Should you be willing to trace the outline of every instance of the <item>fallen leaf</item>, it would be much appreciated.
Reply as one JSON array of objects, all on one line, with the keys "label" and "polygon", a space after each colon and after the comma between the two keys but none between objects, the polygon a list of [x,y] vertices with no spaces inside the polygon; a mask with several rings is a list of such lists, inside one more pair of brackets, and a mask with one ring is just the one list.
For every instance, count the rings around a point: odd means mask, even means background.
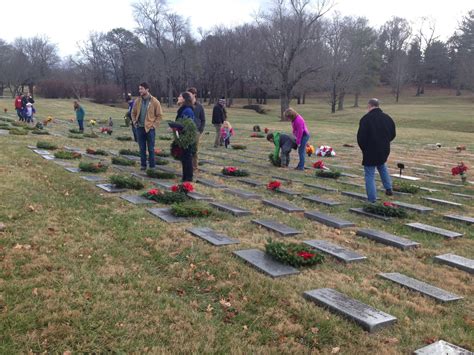
[{"label": "fallen leaf", "polygon": [[69,351],[65,351],[64,350],[63,355],[72,355],[72,352],[68,350]]},{"label": "fallen leaf", "polygon": [[424,339],[424,343],[429,344],[431,344],[437,341],[438,339],[435,337],[428,337]]},{"label": "fallen leaf", "polygon": [[38,289],[36,288],[34,288],[32,292],[32,293],[34,296],[38,296]]},{"label": "fallen leaf", "polygon": [[34,212],[35,210],[34,206],[30,205],[27,207],[30,212]]},{"label": "fallen leaf", "polygon": [[206,309],[206,312],[211,313],[214,309],[209,303]]},{"label": "fallen leaf", "polygon": [[219,302],[221,305],[227,308],[231,307],[231,303],[225,300],[226,299],[221,299]]},{"label": "fallen leaf", "polygon": [[336,348],[332,348],[331,354],[335,354],[339,353],[340,349],[340,347],[334,347]]},{"label": "fallen leaf", "polygon": [[160,293],[161,291],[161,287],[158,286],[156,289],[156,293]]},{"label": "fallen leaf", "polygon": [[86,300],[90,300],[92,297],[92,293],[90,292],[86,292],[85,291],[84,296],[86,299]]},{"label": "fallen leaf", "polygon": [[4,223],[0,223],[0,232],[5,230],[6,229],[6,225]]},{"label": "fallen leaf", "polygon": [[312,329],[311,327],[311,331],[313,334],[317,334],[319,332],[319,328],[315,327],[313,327]]},{"label": "fallen leaf", "polygon": [[15,249],[23,249],[27,250],[31,249],[31,245],[26,244],[24,245],[18,244],[18,243],[12,248]]},{"label": "fallen leaf", "polygon": [[396,344],[400,341],[397,338],[391,337],[392,338],[388,338],[384,340],[384,343],[387,344]]},{"label": "fallen leaf", "polygon": [[244,330],[248,330],[248,326],[246,325],[244,325],[243,328]]}]

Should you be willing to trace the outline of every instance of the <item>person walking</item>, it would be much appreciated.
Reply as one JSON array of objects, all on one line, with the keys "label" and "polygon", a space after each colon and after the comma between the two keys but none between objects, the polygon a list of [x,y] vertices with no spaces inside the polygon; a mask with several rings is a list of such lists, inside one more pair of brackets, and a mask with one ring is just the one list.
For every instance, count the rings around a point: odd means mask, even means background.
[{"label": "person walking", "polygon": [[194,106],[194,102],[195,100],[193,94],[189,92],[183,92],[178,98],[177,102],[179,106],[176,118],[177,123],[183,126],[183,128],[177,139],[179,143],[178,144],[182,150],[181,160],[182,166],[182,182],[188,181],[189,182],[193,181],[193,158],[196,148],[198,131],[195,123]]},{"label": "person walking", "polygon": [[304,120],[302,116],[297,113],[294,109],[288,108],[284,113],[285,118],[291,120],[291,123],[293,131],[293,135],[295,138],[298,148],[299,162],[295,170],[304,170],[305,159],[306,151],[306,145],[309,140],[310,136],[309,131]]},{"label": "person walking", "polygon": [[17,113],[17,115],[20,121],[24,120],[23,119],[22,106],[22,99],[23,95],[18,94],[15,99],[15,109]]},{"label": "person walking", "polygon": [[380,108],[378,99],[373,98],[368,101],[368,113],[361,118],[357,135],[357,141],[363,155],[362,165],[364,166],[366,193],[367,193],[368,201],[372,203],[376,202],[377,196],[375,180],[375,169],[377,169],[382,180],[386,195],[393,196],[391,179],[387,168],[386,163],[390,153],[390,144],[396,136],[396,129],[395,124],[391,117],[383,112]]},{"label": "person walking", "polygon": [[146,82],[142,82],[138,88],[140,97],[136,99],[132,109],[132,115],[131,113],[132,123],[136,129],[136,133],[140,152],[141,170],[147,170],[147,147],[148,149],[148,165],[150,169],[154,169],[156,165],[155,160],[155,145],[156,129],[159,125],[162,118],[162,109],[159,100],[152,96],[149,91],[149,86]]},{"label": "person walking", "polygon": [[223,145],[223,142],[221,138],[221,128],[223,123],[227,118],[227,113],[225,108],[226,102],[225,98],[220,98],[222,99],[219,99],[217,104],[215,105],[213,109],[212,120],[212,124],[214,125],[216,133],[214,145],[215,149],[216,148]]},{"label": "person walking", "polygon": [[74,101],[74,110],[76,114],[76,120],[78,124],[80,133],[81,132],[84,132],[84,122],[85,112],[83,108],[78,102],[79,101]]},{"label": "person walking", "polygon": [[197,88],[191,87],[186,91],[193,95],[194,99],[194,121],[196,125],[197,129],[196,140],[196,150],[193,156],[193,170],[196,171],[198,167],[198,154],[200,138],[203,133],[205,126],[205,112],[203,107],[197,100]]},{"label": "person walking", "polygon": [[[131,93],[128,93],[126,98],[128,105],[128,110],[126,114],[125,115],[125,123],[127,127],[130,125],[131,119],[132,110],[134,105],[135,100],[132,97]],[[131,124],[132,133],[134,138],[134,141],[137,142],[137,138],[136,129],[135,125]]]}]

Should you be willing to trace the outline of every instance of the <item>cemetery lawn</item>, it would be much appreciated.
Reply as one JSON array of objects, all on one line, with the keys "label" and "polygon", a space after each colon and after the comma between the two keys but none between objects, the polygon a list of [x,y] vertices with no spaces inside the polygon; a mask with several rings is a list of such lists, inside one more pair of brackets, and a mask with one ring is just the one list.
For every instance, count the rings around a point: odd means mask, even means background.
[{"label": "cemetery lawn", "polygon": [[[331,207],[237,182],[236,178],[221,178],[201,171],[197,176],[237,188],[254,192],[266,198],[277,199],[352,221],[358,227],[338,230],[304,218],[302,213],[289,214],[251,199],[246,200],[220,190],[194,183],[196,191],[220,201],[251,210],[252,216],[237,217],[221,212],[212,217],[178,224],[166,224],[146,211],[147,205],[134,205],[100,189],[79,177],[90,174],[72,173],[32,152],[27,146],[43,140],[62,146],[111,150],[138,149],[134,142],[119,142],[115,137],[130,134],[130,128],[121,127],[125,108],[109,107],[85,102],[86,120],[114,118],[114,133],[97,138],[70,139],[67,131],[77,125],[68,122],[73,115],[72,100],[37,100],[36,107],[40,121],[51,115],[56,119],[47,129],[62,136],[0,135],[0,223],[6,225],[0,236],[0,353],[128,352],[235,353],[407,354],[439,338],[474,351],[474,279],[473,274],[433,262],[433,256],[451,253],[474,259],[474,235],[472,225],[444,219],[445,213],[474,217],[474,200],[455,196],[452,192],[474,195],[474,185],[459,187],[440,185],[435,181],[460,184],[460,178],[451,176],[449,169],[462,160],[469,166],[468,180],[474,181],[474,102],[472,97],[434,96],[405,98],[396,106],[387,95],[382,109],[393,117],[397,125],[397,136],[389,163],[390,168],[403,161],[407,167],[405,174],[422,178],[418,185],[440,190],[431,194],[425,190],[414,196],[395,196],[390,199],[434,208],[433,213],[423,214],[409,211],[409,218],[387,222],[349,213],[349,207],[363,207],[363,202],[337,193],[308,188],[298,181],[283,186],[306,195],[314,194],[343,204]],[[290,123],[278,121],[278,106],[272,102],[267,116],[238,108],[229,109],[229,119],[237,134],[230,142],[247,145],[247,150],[213,149],[214,129],[210,123],[212,107],[206,107],[207,132],[201,140],[201,159],[215,160],[219,165],[202,165],[210,171],[219,172],[224,165],[250,170],[249,178],[268,183],[276,175],[348,191],[364,193],[362,178],[340,178],[359,186],[345,185],[331,179],[314,178],[314,169],[303,173],[271,167],[267,158],[273,147],[266,139],[250,138],[253,125],[291,133]],[[326,240],[367,256],[367,260],[347,265],[327,255],[323,264],[301,270],[299,275],[272,279],[232,255],[232,251],[255,248],[263,251],[267,237],[296,243],[311,239]],[[311,143],[315,146],[330,145],[337,151],[337,158],[323,158],[326,165],[345,166],[341,170],[361,177],[361,157],[355,138],[359,120],[366,108],[353,108],[331,115],[325,98],[318,98],[305,105],[294,106],[304,116],[312,134]],[[370,335],[355,324],[304,299],[303,292],[320,288],[331,288],[398,318],[397,324]],[[441,303],[383,279],[376,274],[398,272],[464,297],[461,301]],[[405,237],[421,244],[420,248],[403,251],[356,235],[357,228],[372,228]],[[185,231],[187,227],[208,227],[239,240],[240,244],[215,247]],[[404,225],[410,222],[419,222],[463,233],[463,237],[453,240],[415,231]],[[298,235],[284,238],[250,222],[257,219],[272,219],[304,232]],[[16,119],[12,100],[0,99],[0,119]],[[463,207],[445,206],[426,201],[421,197],[430,197],[462,203]],[[168,151],[170,142],[156,139],[157,148]],[[265,169],[230,160],[245,159],[249,162],[269,166]],[[165,109],[165,119],[174,120],[175,110]],[[168,134],[164,122],[156,136]],[[418,175],[410,167],[417,167],[430,176]],[[431,150],[430,144],[442,143],[441,150]],[[456,145],[465,145],[467,150],[457,154]],[[293,152],[290,165],[294,166],[298,156]],[[104,177],[118,173],[110,167]],[[180,172],[180,166],[174,162],[169,165]],[[310,157],[311,164],[320,158]],[[154,185],[145,181],[146,189]],[[382,201],[389,200],[379,192]],[[355,148],[342,147],[351,143]]]}]

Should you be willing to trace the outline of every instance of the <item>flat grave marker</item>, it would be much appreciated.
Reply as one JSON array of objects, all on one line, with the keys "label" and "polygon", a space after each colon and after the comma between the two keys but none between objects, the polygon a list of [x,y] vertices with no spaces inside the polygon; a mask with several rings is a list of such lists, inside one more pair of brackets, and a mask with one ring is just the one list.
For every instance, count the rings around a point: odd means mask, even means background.
[{"label": "flat grave marker", "polygon": [[399,273],[381,273],[378,275],[383,278],[391,281],[412,290],[423,294],[423,295],[431,297],[440,302],[450,302],[459,300],[463,298],[454,294],[424,282],[407,276]]},{"label": "flat grave marker", "polygon": [[403,208],[421,213],[428,213],[433,211],[435,209],[428,207],[424,206],[415,204],[411,204],[398,201],[393,201],[392,203],[397,206]]},{"label": "flat grave marker", "polygon": [[417,181],[421,180],[420,178],[406,175],[395,174],[391,174],[389,175],[395,178],[407,180],[412,181]]},{"label": "flat grave marker", "polygon": [[421,245],[418,243],[405,238],[394,235],[381,231],[370,229],[359,229],[356,234],[359,236],[367,238],[380,243],[398,248],[404,250],[418,247]]},{"label": "flat grave marker", "polygon": [[234,206],[225,203],[219,202],[211,202],[210,205],[218,209],[231,214],[235,216],[245,216],[250,215],[253,213],[251,211]]},{"label": "flat grave marker", "polygon": [[352,222],[345,220],[316,211],[309,211],[304,213],[304,216],[309,219],[314,220],[323,224],[336,228],[340,229],[354,226],[356,225]]},{"label": "flat grave marker", "polygon": [[327,288],[322,288],[304,292],[304,297],[320,306],[327,308],[332,312],[339,314],[355,322],[367,331],[371,333],[393,324],[397,321],[396,317],[378,310],[357,300],[351,298],[333,289]]},{"label": "flat grave marker", "polygon": [[64,167],[65,169],[66,170],[72,173],[79,173],[81,170],[79,168],[75,167]]},{"label": "flat grave marker", "polygon": [[264,182],[261,182],[256,180],[245,178],[241,178],[243,179],[237,179],[237,181],[244,183],[248,185],[256,187],[266,185]]},{"label": "flat grave marker", "polygon": [[443,217],[446,219],[469,224],[470,225],[474,223],[474,219],[473,217],[458,215],[444,215]]},{"label": "flat grave marker", "polygon": [[154,201],[148,199],[142,196],[138,195],[122,195],[119,197],[131,203],[136,205],[141,204],[154,204]]},{"label": "flat grave marker", "polygon": [[312,188],[314,188],[330,192],[336,192],[339,190],[331,187],[329,187],[316,184],[309,184],[305,183],[304,186]]},{"label": "flat grave marker", "polygon": [[39,155],[51,155],[51,151],[47,150],[37,149],[33,149],[33,153],[34,152]]},{"label": "flat grave marker", "polygon": [[171,212],[171,208],[147,208],[147,209],[150,213],[168,223],[174,223],[185,222],[189,221],[189,219],[184,217],[178,217],[174,216]]},{"label": "flat grave marker", "polygon": [[434,257],[434,260],[439,263],[451,266],[467,272],[471,274],[474,274],[474,259],[471,259],[460,256],[450,253],[446,254],[440,255]]},{"label": "flat grave marker", "polygon": [[474,195],[459,193],[452,193],[452,195],[459,197],[471,199],[474,199]]},{"label": "flat grave marker", "polygon": [[261,196],[253,192],[235,188],[228,188],[223,191],[225,191],[233,195],[235,195],[244,199],[261,199]]},{"label": "flat grave marker", "polygon": [[199,177],[196,181],[196,182],[208,187],[220,189],[226,188],[226,186],[218,183],[214,181],[200,178]]},{"label": "flat grave marker", "polygon": [[300,193],[289,189],[283,188],[279,187],[281,188],[278,188],[278,192],[281,193],[286,194],[292,196],[296,196],[300,195]]},{"label": "flat grave marker", "polygon": [[450,201],[439,199],[428,197],[422,197],[422,199],[435,203],[439,204],[452,206],[459,207],[463,206],[462,204]]},{"label": "flat grave marker", "polygon": [[[348,191],[341,191],[341,194],[347,196],[361,200],[366,201],[367,201],[367,196],[365,193],[361,193]],[[377,200],[381,199],[377,197]]]},{"label": "flat grave marker", "polygon": [[380,215],[378,215],[373,213],[367,212],[362,208],[350,208],[349,211],[354,213],[368,217],[379,219],[384,221],[388,221],[393,220],[391,219],[393,218]]},{"label": "flat grave marker", "polygon": [[298,230],[288,226],[272,220],[262,219],[255,219],[257,220],[252,220],[252,222],[284,236],[293,236],[299,234],[303,233],[302,232]]},{"label": "flat grave marker", "polygon": [[190,192],[189,194],[188,192],[188,197],[194,200],[201,201],[211,201],[215,199],[213,197],[204,195],[200,193],[194,192]]},{"label": "flat grave marker", "polygon": [[247,262],[259,270],[274,278],[298,274],[300,272],[296,268],[281,263],[277,261],[262,251],[257,249],[250,249],[246,250],[241,250],[233,252],[233,253]]},{"label": "flat grave marker", "polygon": [[118,193],[126,191],[126,189],[124,188],[119,188],[115,187],[115,185],[109,183],[105,183],[103,184],[96,184],[96,186],[105,191],[109,193]]},{"label": "flat grave marker", "polygon": [[97,175],[92,175],[90,176],[80,176],[80,178],[90,182],[93,182],[104,181],[108,179],[102,176]]},{"label": "flat grave marker", "polygon": [[447,239],[452,239],[460,237],[464,236],[463,235],[462,233],[455,232],[440,228],[428,225],[421,223],[408,223],[406,225],[418,231],[429,232],[427,233],[432,233],[443,236]]},{"label": "flat grave marker", "polygon": [[225,235],[216,232],[210,228],[204,227],[195,227],[187,229],[187,231],[196,236],[207,241],[212,244],[216,246],[220,246],[233,244],[237,244],[240,242]]},{"label": "flat grave marker", "polygon": [[265,205],[273,207],[284,211],[288,213],[300,212],[304,212],[304,209],[300,207],[296,206],[285,201],[272,199],[263,199],[262,202]]},{"label": "flat grave marker", "polygon": [[305,196],[302,196],[303,199],[306,200],[320,204],[322,204],[328,206],[336,206],[341,204],[341,203],[336,201],[324,199],[318,196],[314,195],[309,195]]},{"label": "flat grave marker", "polygon": [[347,249],[339,245],[323,240],[305,240],[304,243],[318,250],[328,254],[334,257],[347,263],[354,262],[362,261],[368,258],[355,252],[349,249]]},{"label": "flat grave marker", "polygon": [[414,351],[414,355],[473,355],[473,352],[467,350],[456,345],[450,343],[443,340],[440,340],[436,342]]}]

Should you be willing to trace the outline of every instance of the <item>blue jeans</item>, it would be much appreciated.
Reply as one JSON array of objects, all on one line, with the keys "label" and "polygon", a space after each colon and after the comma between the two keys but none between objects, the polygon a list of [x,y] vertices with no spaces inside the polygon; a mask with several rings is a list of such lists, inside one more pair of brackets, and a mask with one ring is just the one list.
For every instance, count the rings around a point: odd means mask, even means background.
[{"label": "blue jeans", "polygon": [[304,170],[305,159],[306,151],[306,145],[309,140],[310,136],[310,135],[305,133],[302,138],[301,141],[300,145],[298,147],[299,162],[296,168],[296,169],[303,170]]},{"label": "blue jeans", "polygon": [[138,129],[134,126],[133,122],[131,126],[131,127],[135,143],[136,141],[137,143],[137,135],[136,130]]},{"label": "blue jeans", "polygon": [[388,171],[386,164],[384,164],[377,166],[364,166],[365,182],[366,190],[369,202],[375,202],[377,197],[376,185],[375,180],[375,169],[377,168],[381,178],[385,190],[392,190],[392,185],[391,178]]},{"label": "blue jeans", "polygon": [[141,166],[146,168],[147,156],[147,146],[148,148],[148,159],[150,168],[155,168],[155,151],[154,153],[155,145],[155,129],[150,129],[147,133],[144,127],[137,127],[136,130],[139,148],[140,150]]},{"label": "blue jeans", "polygon": [[77,120],[79,126],[79,130],[82,131],[84,130],[84,120]]}]

